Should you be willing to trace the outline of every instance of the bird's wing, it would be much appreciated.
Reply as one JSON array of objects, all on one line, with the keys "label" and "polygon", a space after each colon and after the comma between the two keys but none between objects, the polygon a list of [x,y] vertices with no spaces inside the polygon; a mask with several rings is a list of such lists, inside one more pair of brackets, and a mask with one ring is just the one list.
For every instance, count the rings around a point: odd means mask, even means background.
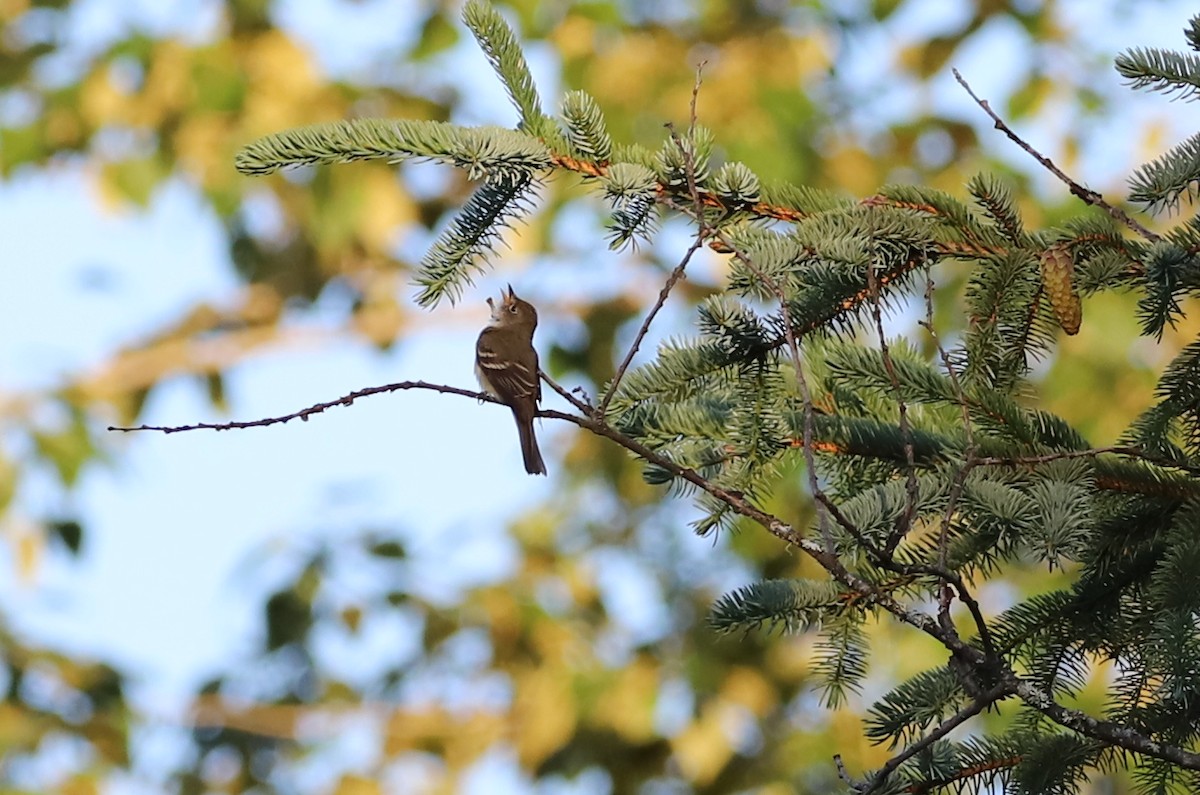
[{"label": "bird's wing", "polygon": [[511,405],[515,400],[528,400],[531,396],[535,401],[540,400],[540,384],[537,374],[537,356],[533,349],[514,360],[501,360],[492,343],[492,335],[486,330],[480,336],[477,343],[477,362],[482,374],[486,378],[502,401]]}]

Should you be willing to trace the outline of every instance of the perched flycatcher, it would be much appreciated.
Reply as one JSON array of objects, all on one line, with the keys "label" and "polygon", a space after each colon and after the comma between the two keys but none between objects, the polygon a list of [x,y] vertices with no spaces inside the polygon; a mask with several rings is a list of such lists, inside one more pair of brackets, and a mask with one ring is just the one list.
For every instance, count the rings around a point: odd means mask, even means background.
[{"label": "perched flycatcher", "polygon": [[537,324],[537,314],[533,305],[515,296],[510,284],[497,305],[490,297],[486,300],[493,314],[477,340],[475,372],[480,385],[484,391],[511,408],[517,424],[525,469],[528,474],[547,474],[534,433],[534,419],[541,396],[541,388],[538,373],[538,357],[531,341]]}]

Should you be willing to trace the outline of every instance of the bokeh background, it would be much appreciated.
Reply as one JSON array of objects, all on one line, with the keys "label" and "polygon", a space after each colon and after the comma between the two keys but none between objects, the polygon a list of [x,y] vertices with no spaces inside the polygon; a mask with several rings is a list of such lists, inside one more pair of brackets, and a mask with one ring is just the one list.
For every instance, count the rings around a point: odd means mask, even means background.
[{"label": "bokeh background", "polygon": [[[804,574],[805,563],[754,528],[700,539],[687,501],[642,483],[640,466],[610,444],[546,422],[540,430],[551,477],[525,477],[507,411],[450,396],[411,392],[374,397],[301,423],[224,433],[112,434],[108,424],[216,422],[283,414],[364,387],[410,378],[472,387],[472,340],[486,318],[485,297],[508,283],[539,307],[542,362],[560,382],[596,394],[688,242],[688,228],[668,218],[655,241],[636,250],[608,250],[602,201],[570,175],[552,177],[531,216],[510,233],[490,272],[456,305],[421,311],[412,301],[412,268],[472,188],[462,173],[428,165],[356,164],[247,179],[232,169],[234,153],[257,136],[313,122],[372,115],[512,126],[516,115],[451,3],[380,0],[0,0],[0,693],[0,789],[21,792],[469,792],[829,792],[835,751],[853,772],[887,758],[862,740],[858,712],[930,647],[885,625],[872,628],[882,646],[863,695],[835,713],[820,709],[808,678],[806,638],[716,637],[703,622],[713,597],[755,578]],[[696,65],[705,62],[697,112],[727,159],[742,160],[764,177],[868,196],[886,182],[920,181],[955,193],[980,168],[1007,174],[1033,227],[1085,210],[995,130],[949,75],[955,66],[1027,139],[1081,181],[1119,200],[1129,171],[1198,127],[1194,109],[1122,87],[1111,58],[1127,46],[1179,47],[1193,4],[1174,0],[931,0],[628,2],[498,2],[519,33],[547,105],[577,87],[597,97],[615,140],[658,147],[667,122],[686,124]],[[1040,367],[1035,398],[1106,444],[1150,401],[1155,372],[1196,329],[1187,321],[1160,343],[1138,339],[1132,301],[1108,295],[1085,304],[1083,330]],[[645,345],[691,329],[691,304],[723,285],[724,261],[714,254],[697,261]],[[1016,573],[982,592],[992,610],[1022,590],[1049,588],[1045,572]],[[797,476],[781,480],[772,510],[802,524],[810,512]],[[957,272],[940,270],[939,323],[953,336]],[[1098,782],[1096,792],[1125,792],[1120,777]],[[891,321],[899,334],[913,329],[903,311]]]}]

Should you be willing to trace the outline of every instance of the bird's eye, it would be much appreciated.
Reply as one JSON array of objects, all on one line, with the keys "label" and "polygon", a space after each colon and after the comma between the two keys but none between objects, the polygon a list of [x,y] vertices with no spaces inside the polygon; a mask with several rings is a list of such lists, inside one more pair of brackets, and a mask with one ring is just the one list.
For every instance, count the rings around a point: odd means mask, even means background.
[{"label": "bird's eye", "polygon": [[515,314],[518,312],[518,307],[514,304],[509,307],[509,309],[510,313]]}]

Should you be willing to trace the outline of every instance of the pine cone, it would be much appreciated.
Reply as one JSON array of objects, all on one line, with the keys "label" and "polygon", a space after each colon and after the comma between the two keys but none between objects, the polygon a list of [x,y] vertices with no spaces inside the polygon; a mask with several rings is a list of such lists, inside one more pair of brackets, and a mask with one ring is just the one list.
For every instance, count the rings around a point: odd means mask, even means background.
[{"label": "pine cone", "polygon": [[1078,334],[1082,317],[1080,300],[1073,283],[1073,257],[1065,243],[1057,243],[1044,250],[1041,256],[1042,277],[1044,286],[1055,314],[1063,330],[1069,335]]}]

